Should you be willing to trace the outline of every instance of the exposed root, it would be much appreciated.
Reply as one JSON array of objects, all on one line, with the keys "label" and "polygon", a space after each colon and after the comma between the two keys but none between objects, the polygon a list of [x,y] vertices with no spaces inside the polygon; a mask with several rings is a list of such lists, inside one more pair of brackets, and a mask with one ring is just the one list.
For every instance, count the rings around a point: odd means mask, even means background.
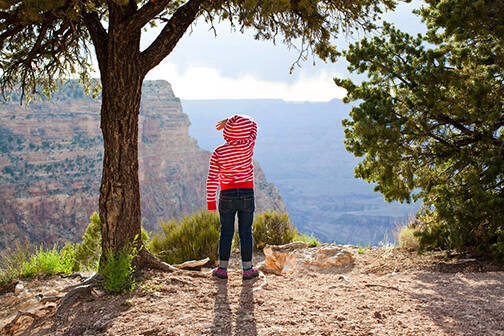
[{"label": "exposed root", "polygon": [[97,286],[96,282],[84,285],[80,285],[70,290],[66,295],[62,297],[56,313],[56,318],[61,319],[67,310],[71,307],[78,301],[82,299],[90,296],[93,287]]},{"label": "exposed root", "polygon": [[82,279],[88,279],[89,277],[79,272],[75,272],[68,275],[66,274],[63,274],[59,275],[63,278],[75,278],[80,277]]},{"label": "exposed root", "polygon": [[38,298],[40,303],[43,304],[49,303],[52,302],[56,302],[60,301],[63,297],[64,296],[39,296],[41,297],[36,297]]},{"label": "exposed root", "polygon": [[72,285],[64,288],[63,291],[70,291],[75,288],[82,286],[88,285],[90,284],[94,284],[98,282],[99,275],[100,274],[96,273],[92,275],[94,276],[89,277],[84,281],[75,285]]},{"label": "exposed root", "polygon": [[146,248],[142,248],[139,253],[136,259],[136,263],[139,268],[147,268],[169,272],[180,272],[180,270],[162,261],[150,253]]},{"label": "exposed root", "polygon": [[204,278],[208,278],[210,274],[203,273],[198,271],[194,271],[179,269],[169,264],[162,261],[153,255],[146,248],[142,248],[138,254],[136,263],[139,268],[148,268],[167,272],[171,272],[185,275],[193,277]]},{"label": "exposed root", "polygon": [[[59,299],[61,300],[56,313],[56,318],[61,319],[67,310],[71,307],[78,301],[91,295],[92,288],[98,286],[99,280],[99,274],[95,273],[94,275],[88,278],[84,281],[76,285],[66,287],[63,291],[67,291],[69,292]],[[52,302],[56,301],[56,299]]]}]

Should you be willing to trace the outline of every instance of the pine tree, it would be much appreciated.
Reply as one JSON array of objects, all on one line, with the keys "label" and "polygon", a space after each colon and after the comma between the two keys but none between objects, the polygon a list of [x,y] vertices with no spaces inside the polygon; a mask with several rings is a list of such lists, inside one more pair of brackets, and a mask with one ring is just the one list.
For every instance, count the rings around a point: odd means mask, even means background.
[{"label": "pine tree", "polygon": [[335,79],[336,83],[348,90],[347,101],[360,101],[359,105],[352,109],[350,119],[344,120],[347,150],[364,158],[355,169],[356,176],[376,184],[375,189],[383,194],[387,200],[408,201],[421,199],[423,203],[416,225],[423,248],[435,247],[473,253],[493,253],[501,259],[504,255],[504,24],[504,3],[499,0],[472,1],[454,0],[427,0],[428,5],[417,12],[425,20],[428,30],[425,36],[411,36],[386,23],[380,36],[364,39],[350,46],[345,55],[350,64],[349,70],[358,73],[367,73],[369,79],[356,85],[350,80]]}]

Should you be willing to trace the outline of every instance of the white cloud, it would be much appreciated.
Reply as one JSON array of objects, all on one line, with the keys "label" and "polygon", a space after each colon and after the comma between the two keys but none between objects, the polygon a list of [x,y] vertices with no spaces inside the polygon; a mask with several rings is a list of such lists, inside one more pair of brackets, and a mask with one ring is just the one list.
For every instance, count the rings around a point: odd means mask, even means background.
[{"label": "white cloud", "polygon": [[332,80],[337,74],[331,74],[324,71],[314,75],[307,75],[301,71],[297,77],[292,82],[272,81],[257,78],[251,75],[246,75],[235,78],[225,77],[215,68],[196,66],[192,66],[181,72],[174,64],[163,62],[148,74],[147,79],[164,79],[171,83],[176,95],[182,99],[281,99],[288,101],[328,101],[335,98],[342,98],[347,94],[344,89],[336,86]]}]

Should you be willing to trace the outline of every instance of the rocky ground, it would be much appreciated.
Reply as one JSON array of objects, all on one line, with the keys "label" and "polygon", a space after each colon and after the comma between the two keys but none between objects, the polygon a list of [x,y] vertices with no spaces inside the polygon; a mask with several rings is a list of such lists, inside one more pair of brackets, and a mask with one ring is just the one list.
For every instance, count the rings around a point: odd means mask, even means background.
[{"label": "rocky ground", "polygon": [[[56,315],[57,302],[51,302],[50,298],[59,296],[66,285],[79,282],[79,278],[54,278],[22,283],[15,291],[1,294],[0,335],[321,335],[504,335],[504,268],[471,259],[444,259],[441,253],[416,254],[393,248],[360,249],[347,247],[354,256],[354,264],[345,273],[300,271],[287,275],[266,275],[254,280],[242,280],[238,269],[231,270],[229,280],[214,280],[208,276],[196,277],[178,273],[145,272],[133,292],[115,296],[105,295],[101,290],[94,290],[90,296],[78,301],[62,315]],[[40,294],[38,299],[27,305],[28,293]]]}]

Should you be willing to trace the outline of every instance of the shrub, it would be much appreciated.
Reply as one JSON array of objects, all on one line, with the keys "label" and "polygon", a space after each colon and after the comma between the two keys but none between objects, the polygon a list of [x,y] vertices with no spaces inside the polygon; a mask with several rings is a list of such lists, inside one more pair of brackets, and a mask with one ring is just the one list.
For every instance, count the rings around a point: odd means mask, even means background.
[{"label": "shrub", "polygon": [[416,235],[417,235],[417,231],[411,226],[407,225],[408,226],[403,226],[400,230],[398,234],[398,243],[400,248],[404,248],[413,251],[417,251],[420,247],[419,240]]},{"label": "shrub", "polygon": [[300,233],[297,233],[293,240],[294,241],[300,241],[302,242],[311,244],[312,246],[316,246],[320,245],[320,241],[313,235],[313,233],[308,236],[308,235]]},{"label": "shrub", "polygon": [[137,249],[134,247],[128,247],[115,254],[110,251],[106,251],[106,261],[99,272],[103,278],[103,287],[106,292],[110,294],[116,294],[125,290],[130,291],[136,287],[136,283],[134,277],[134,268],[132,263],[137,254]]},{"label": "shrub", "polygon": [[298,231],[293,225],[288,214],[275,211],[267,211],[258,214],[253,224],[253,231],[254,245],[256,250],[262,250],[266,244],[271,245],[280,245],[289,243],[295,240],[298,235]]},{"label": "shrub", "polygon": [[64,248],[60,250],[55,246],[51,249],[45,250],[41,245],[36,251],[30,258],[30,259],[22,264],[20,272],[20,276],[24,277],[28,277],[46,275],[51,275],[59,273],[64,273],[69,274],[72,272],[75,262],[74,249],[72,244],[68,243]]},{"label": "shrub", "polygon": [[0,287],[8,284],[14,280],[19,278],[20,276],[22,266],[26,261],[29,257],[29,245],[21,246],[20,244],[16,244],[16,246],[13,251],[6,254],[0,257]]},{"label": "shrub", "polygon": [[151,240],[147,245],[148,249],[155,255],[162,260],[168,263],[173,264],[181,263],[188,260],[199,259],[209,257],[213,263],[217,260],[218,248],[217,249],[220,231],[220,222],[217,214],[206,211],[201,211],[191,215],[190,217],[186,216],[182,221],[173,220],[160,222],[160,229],[157,233],[153,235]]},{"label": "shrub", "polygon": [[[82,238],[82,242],[75,245],[75,261],[74,269],[78,270],[82,267],[86,270],[98,270],[99,262],[101,254],[101,223],[100,218],[97,212],[94,212],[90,217],[90,222]],[[143,227],[141,229],[141,237],[143,242],[149,241],[149,235]]]},{"label": "shrub", "polygon": [[99,259],[101,254],[101,224],[99,216],[97,212],[94,212],[90,217],[90,222],[82,238],[82,242],[77,244],[75,248],[76,268],[80,268],[81,264],[85,269],[90,269],[97,270],[98,268]]},{"label": "shrub", "polygon": [[[209,257],[212,262],[216,262],[218,258],[218,244],[220,232],[220,221],[217,214],[206,211],[200,211],[180,221],[173,220],[160,222],[160,230],[153,235],[147,247],[154,255],[166,262],[172,264],[181,263],[188,260],[199,259]],[[279,245],[297,241],[302,241],[316,246],[321,243],[312,235],[300,234],[292,224],[288,214],[274,211],[258,213],[253,223],[253,232],[254,246],[256,251],[262,250],[266,244]],[[239,242],[238,233],[235,229],[232,247],[234,251],[239,250]]]}]

